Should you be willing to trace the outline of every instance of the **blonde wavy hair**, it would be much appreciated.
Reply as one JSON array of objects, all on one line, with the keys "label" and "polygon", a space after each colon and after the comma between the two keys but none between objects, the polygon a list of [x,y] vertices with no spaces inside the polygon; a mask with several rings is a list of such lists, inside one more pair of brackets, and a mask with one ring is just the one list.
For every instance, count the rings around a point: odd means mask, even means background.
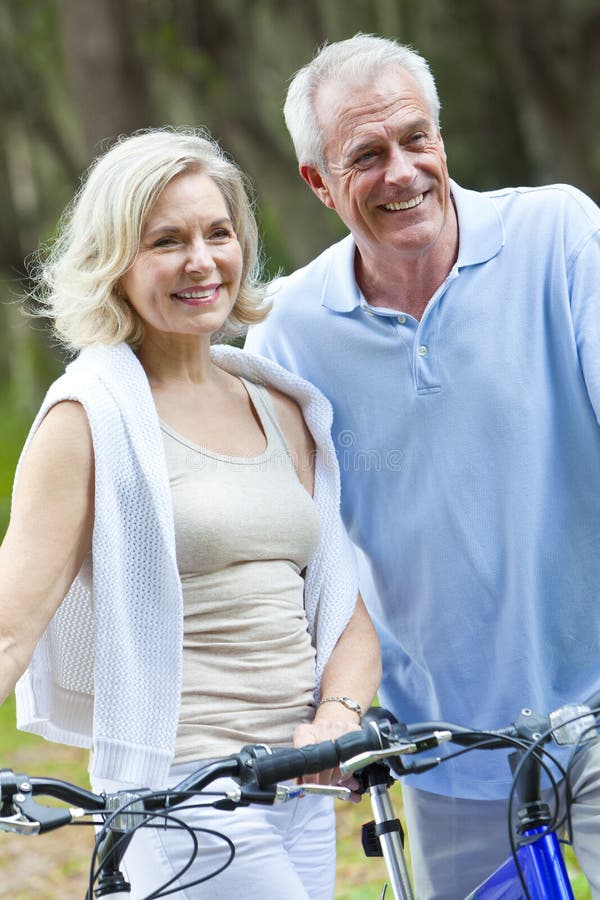
[{"label": "blonde wavy hair", "polygon": [[143,341],[143,323],[125,298],[119,286],[119,280],[135,259],[146,220],[161,192],[174,177],[188,171],[198,171],[210,177],[220,189],[242,250],[243,266],[238,296],[224,328],[212,337],[213,341],[223,341],[242,334],[247,326],[263,320],[270,309],[264,301],[259,240],[250,186],[246,177],[205,130],[161,128],[141,131],[119,139],[108,151],[93,162],[83,177],[80,188],[60,219],[56,240],[34,258],[31,269],[34,285],[31,295],[36,302],[39,313],[52,319],[55,335],[71,350],[78,351],[92,344],[113,344],[126,342],[135,348]]}]

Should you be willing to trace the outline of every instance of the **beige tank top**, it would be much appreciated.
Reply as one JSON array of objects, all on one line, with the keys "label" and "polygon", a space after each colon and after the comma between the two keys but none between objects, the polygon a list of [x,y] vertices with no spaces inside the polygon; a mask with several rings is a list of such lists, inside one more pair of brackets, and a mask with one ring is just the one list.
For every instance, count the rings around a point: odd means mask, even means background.
[{"label": "beige tank top", "polygon": [[178,566],[183,588],[184,616],[183,684],[174,762],[179,763],[234,753],[247,743],[289,744],[295,725],[313,719],[315,654],[307,629],[302,572],[316,550],[319,531],[318,515],[312,498],[299,481],[267,389],[242,379],[266,435],[267,447],[259,457],[230,457],[196,446],[161,422],[173,503]]}]

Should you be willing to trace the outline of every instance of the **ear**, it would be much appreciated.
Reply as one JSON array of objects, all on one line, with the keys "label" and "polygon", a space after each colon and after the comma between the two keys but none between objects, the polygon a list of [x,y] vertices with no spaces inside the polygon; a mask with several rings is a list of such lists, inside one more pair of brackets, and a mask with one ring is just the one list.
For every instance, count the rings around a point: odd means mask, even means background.
[{"label": "ear", "polygon": [[330,209],[335,209],[334,202],[328,187],[324,179],[319,170],[312,166],[306,165],[300,165],[299,169],[301,176],[318,198]]},{"label": "ear", "polygon": [[441,149],[445,160],[447,160],[447,155],[445,149],[445,145],[442,136],[441,132],[438,128],[438,137]]}]

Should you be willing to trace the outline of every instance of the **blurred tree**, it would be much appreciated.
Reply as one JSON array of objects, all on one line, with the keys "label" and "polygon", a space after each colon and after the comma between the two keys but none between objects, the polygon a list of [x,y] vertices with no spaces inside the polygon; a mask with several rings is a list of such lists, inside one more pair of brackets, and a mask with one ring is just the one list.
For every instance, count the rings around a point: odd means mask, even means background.
[{"label": "blurred tree", "polygon": [[292,147],[283,125],[281,111],[287,77],[310,57],[327,36],[332,41],[349,35],[348,21],[356,31],[377,20],[379,7],[393,8],[398,4],[385,0],[346,0],[343,9],[336,3],[325,5],[317,0],[306,0],[301,6],[288,0],[222,0],[217,4],[198,3],[193,0],[174,0],[168,8],[161,3],[151,8],[150,27],[146,29],[148,58],[162,58],[169,81],[170,97],[176,97],[175,115],[194,110],[193,120],[205,125],[235,157],[259,189],[259,211],[272,268],[298,266],[342,233],[337,217],[328,213],[299,181]]},{"label": "blurred tree", "polygon": [[136,26],[140,4],[122,0],[58,0],[61,31],[72,88],[89,155],[93,155],[113,137],[153,124],[153,111],[146,74],[146,63],[139,52]]},{"label": "blurred tree", "polygon": [[[258,212],[266,244],[269,272],[301,265],[344,231],[338,220],[301,183],[281,113],[287,80],[325,40],[336,41],[362,30],[394,37],[419,49],[431,63],[441,94],[443,133],[453,176],[466,186],[482,189],[508,184],[567,180],[600,198],[600,118],[598,114],[600,10],[596,0],[366,0],[303,0],[110,0],[4,0],[0,8],[0,52],[4,63],[0,100],[0,275],[3,301],[23,288],[24,257],[51,235],[58,214],[72,194],[81,171],[117,134],[156,124],[205,125],[250,175],[258,194]],[[0,383],[11,376],[26,404],[48,356],[38,333],[20,323],[15,307],[4,302],[0,304]]]},{"label": "blurred tree", "polygon": [[506,87],[513,94],[518,115],[516,124],[521,132],[537,176],[541,182],[571,181],[596,198],[600,198],[600,178],[598,153],[600,145],[600,7],[597,0],[510,0],[485,0],[489,18],[488,27],[496,38]]},{"label": "blurred tree", "polygon": [[53,0],[6,0],[0,8],[0,56],[3,62],[3,75],[0,93],[0,198],[3,214],[0,218],[0,357],[0,386],[4,395],[8,391],[13,403],[24,410],[36,404],[43,384],[53,366],[53,360],[39,330],[30,327],[20,314],[16,301],[26,288],[24,259],[54,224],[58,211],[71,192],[84,157],[78,153],[65,78],[56,49],[57,13]]}]

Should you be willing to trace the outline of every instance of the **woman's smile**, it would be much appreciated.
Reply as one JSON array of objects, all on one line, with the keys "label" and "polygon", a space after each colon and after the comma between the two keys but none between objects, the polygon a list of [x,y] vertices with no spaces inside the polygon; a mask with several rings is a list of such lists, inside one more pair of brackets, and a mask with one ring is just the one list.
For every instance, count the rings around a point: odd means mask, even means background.
[{"label": "woman's smile", "polygon": [[174,299],[187,305],[194,306],[208,305],[218,301],[220,294],[221,283],[204,286],[195,286],[181,290],[173,294]]}]

